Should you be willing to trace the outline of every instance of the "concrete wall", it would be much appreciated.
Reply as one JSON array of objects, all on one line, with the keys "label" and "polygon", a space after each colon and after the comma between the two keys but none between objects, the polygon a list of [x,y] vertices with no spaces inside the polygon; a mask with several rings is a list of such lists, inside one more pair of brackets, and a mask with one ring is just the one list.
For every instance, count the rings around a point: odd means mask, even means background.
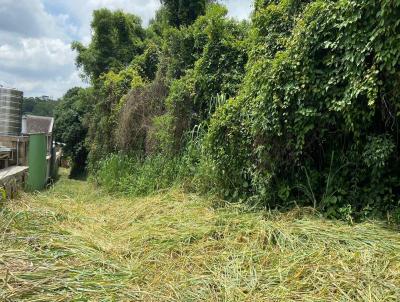
[{"label": "concrete wall", "polygon": [[0,170],[0,200],[4,202],[3,198],[10,199],[14,198],[18,193],[18,191],[23,190],[24,188],[28,173],[28,167],[24,166],[14,166]]},{"label": "concrete wall", "polygon": [[10,158],[7,163],[3,161],[0,162],[0,168],[5,168],[9,166],[20,165],[24,166],[28,165],[28,160],[27,158],[29,141],[29,137],[25,136],[0,136],[0,146],[2,146],[14,149],[11,160]]}]

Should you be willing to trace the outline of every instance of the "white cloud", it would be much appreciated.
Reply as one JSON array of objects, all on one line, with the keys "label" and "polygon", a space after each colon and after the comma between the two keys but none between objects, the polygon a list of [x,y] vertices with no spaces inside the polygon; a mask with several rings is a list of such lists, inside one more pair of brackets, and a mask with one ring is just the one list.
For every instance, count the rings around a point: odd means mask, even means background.
[{"label": "white cloud", "polygon": [[229,16],[233,17],[237,19],[241,20],[245,19],[249,17],[253,8],[253,0],[222,0],[221,3],[227,6],[229,10]]},{"label": "white cloud", "polygon": [[90,24],[92,16],[92,12],[97,9],[105,7],[112,10],[123,10],[141,17],[143,25],[147,25],[151,18],[153,18],[156,10],[160,7],[160,0],[149,0],[145,1],[141,0],[88,0],[84,1],[80,0],[71,0],[67,1],[63,0],[44,0],[45,4],[56,9],[61,10],[68,14],[69,18],[77,25],[77,29],[75,33],[75,37],[84,42],[88,42],[90,39]]},{"label": "white cloud", "polygon": [[65,73],[64,67],[71,66],[69,72],[73,70],[74,56],[68,43],[66,43],[59,39],[43,38],[22,38],[14,45],[6,44],[0,45],[0,69],[9,72],[24,72],[28,76],[32,74],[40,77],[53,76]]},{"label": "white cloud", "polygon": [[[76,86],[85,86],[79,77],[74,62],[75,55],[69,45],[74,39],[86,43],[90,41],[90,25],[93,10],[104,7],[114,10],[120,9],[137,15],[141,17],[144,25],[148,24],[149,20],[154,17],[155,11],[160,7],[160,0],[12,0],[0,0],[0,84],[17,88],[23,90],[27,96],[44,95],[49,95],[60,98],[69,88]],[[229,7],[229,15],[241,19],[248,17],[250,13],[250,4],[253,0],[220,0]]]},{"label": "white cloud", "polygon": [[69,33],[74,30],[68,16],[64,14],[52,14],[46,11],[44,3],[40,0],[0,0],[0,83],[6,86],[10,86],[24,91],[26,95],[39,95],[44,94],[59,97],[68,89],[67,85],[81,85],[81,81],[75,77],[74,55],[70,46],[71,39]]},{"label": "white cloud", "polygon": [[17,36],[20,35],[26,37],[35,37],[50,36],[55,37],[60,35],[64,36],[63,30],[57,26],[57,17],[46,12],[43,3],[39,0],[0,0],[0,32],[7,33],[12,33]]},{"label": "white cloud", "polygon": [[[0,84],[9,87],[13,87],[23,91],[25,96],[35,96],[48,95],[54,98],[57,98],[61,96],[69,89],[76,86],[83,87],[88,85],[82,82],[77,71],[73,71],[72,73],[67,76],[56,76],[45,80],[38,78],[30,77],[32,78],[25,78],[22,82],[19,77],[14,74],[0,71],[0,79],[5,78],[10,80],[6,82],[0,80]],[[11,85],[9,82],[16,83],[16,85]]]}]

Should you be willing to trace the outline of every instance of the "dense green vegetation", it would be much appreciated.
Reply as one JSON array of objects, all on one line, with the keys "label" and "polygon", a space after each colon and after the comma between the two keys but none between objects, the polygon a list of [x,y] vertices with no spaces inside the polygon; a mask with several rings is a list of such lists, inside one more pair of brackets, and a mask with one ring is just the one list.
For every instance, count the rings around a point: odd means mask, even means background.
[{"label": "dense green vegetation", "polygon": [[67,170],[61,169],[61,179],[44,192],[25,194],[13,202],[0,204],[0,301],[385,301],[400,301],[400,176],[399,140],[400,92],[400,0],[255,0],[251,21],[240,21],[229,18],[225,7],[214,0],[161,0],[161,7],[146,29],[138,17],[124,12],[101,9],[93,12],[92,39],[87,46],[75,41],[72,46],[77,53],[76,64],[90,84],[88,88],[71,88],[60,100],[54,111],[56,121],[55,138],[65,144],[63,153],[71,159],[70,179],[89,174],[89,181],[67,179]]},{"label": "dense green vegetation", "polygon": [[138,18],[120,11],[112,12],[104,9],[94,12],[92,25],[93,35],[91,43],[86,47],[76,42],[73,46],[78,53],[77,64],[93,85],[82,100],[89,100],[79,113],[79,123],[85,130],[79,138],[88,152],[88,167],[93,179],[110,190],[136,195],[144,195],[179,183],[189,190],[212,193],[230,201],[242,201],[270,208],[283,208],[295,205],[312,206],[330,217],[347,219],[383,216],[393,219],[400,219],[400,166],[398,132],[400,72],[400,0],[335,1],[285,0],[278,1],[256,0],[251,22],[233,20],[227,17],[227,9],[213,1],[165,1],[148,28],[142,27]]},{"label": "dense green vegetation", "polygon": [[250,60],[244,83],[238,97],[221,108],[213,117],[207,139],[211,156],[216,164],[221,179],[229,179],[229,183],[222,184],[233,196],[239,194],[267,201],[271,205],[287,204],[294,200],[312,204],[334,217],[342,216],[343,212],[347,214],[367,215],[378,209],[385,212],[396,210],[399,202],[399,171],[397,118],[398,114],[399,81],[400,45],[397,36],[400,31],[399,22],[400,3],[395,1],[282,1],[277,4],[258,1],[253,19],[254,26],[251,38]]},{"label": "dense green vegetation", "polygon": [[39,97],[27,97],[23,99],[22,108],[22,114],[30,114],[40,116],[44,116],[53,117],[55,108],[57,105],[57,101],[50,99],[46,99]]},{"label": "dense green vegetation", "polygon": [[90,105],[91,89],[76,88],[72,88],[59,100],[58,105],[55,110],[55,114],[56,126],[54,135],[56,141],[64,143],[63,150],[63,154],[71,159],[71,177],[78,177],[86,175],[86,164],[88,153],[85,141],[87,134],[87,127],[85,123],[86,114]]}]

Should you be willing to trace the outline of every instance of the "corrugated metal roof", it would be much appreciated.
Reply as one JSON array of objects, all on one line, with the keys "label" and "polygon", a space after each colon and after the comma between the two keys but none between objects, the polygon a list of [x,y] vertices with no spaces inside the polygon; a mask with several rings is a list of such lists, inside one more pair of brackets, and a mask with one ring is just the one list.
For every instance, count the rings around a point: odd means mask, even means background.
[{"label": "corrugated metal roof", "polygon": [[53,130],[54,118],[50,117],[36,116],[31,115],[27,115],[22,118],[26,118],[26,133],[23,134],[31,134],[40,133],[51,134]]}]

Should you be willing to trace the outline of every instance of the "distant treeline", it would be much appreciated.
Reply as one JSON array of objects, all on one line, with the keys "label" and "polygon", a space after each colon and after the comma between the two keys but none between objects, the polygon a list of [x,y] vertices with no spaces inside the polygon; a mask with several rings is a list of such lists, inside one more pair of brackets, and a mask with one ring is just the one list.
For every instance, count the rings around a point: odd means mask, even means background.
[{"label": "distant treeline", "polygon": [[22,113],[25,114],[29,114],[41,116],[45,116],[52,117],[54,114],[54,110],[57,104],[57,101],[49,98],[50,99],[45,99],[42,97],[28,97],[23,99]]}]

